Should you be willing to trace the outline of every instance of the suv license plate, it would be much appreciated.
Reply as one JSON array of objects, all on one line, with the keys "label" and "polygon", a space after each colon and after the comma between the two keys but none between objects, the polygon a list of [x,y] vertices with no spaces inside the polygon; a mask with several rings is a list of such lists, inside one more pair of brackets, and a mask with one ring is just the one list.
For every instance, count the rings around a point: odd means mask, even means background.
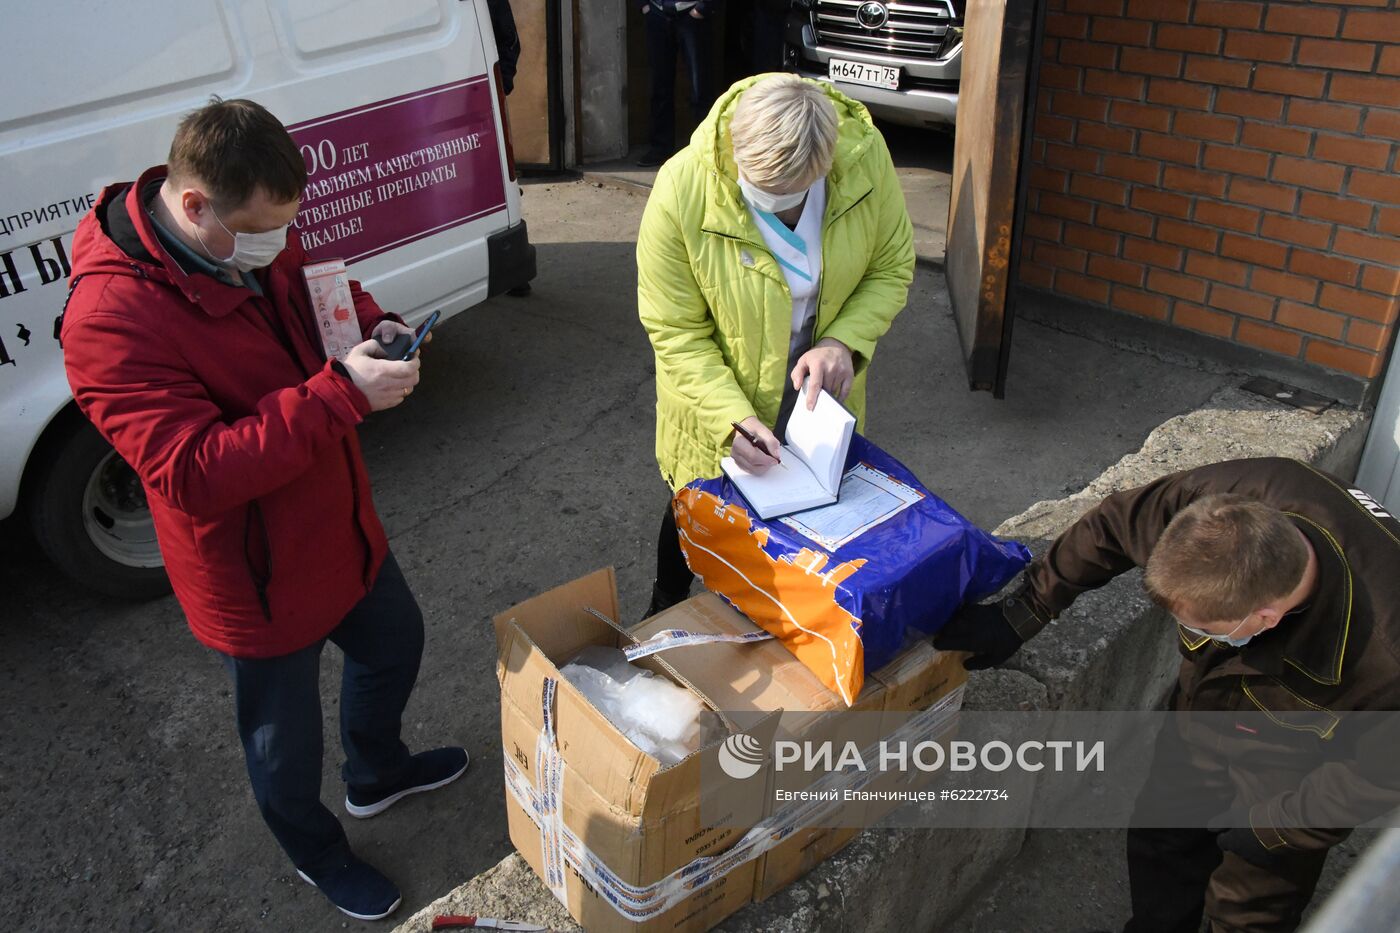
[{"label": "suv license plate", "polygon": [[829,62],[829,78],[834,81],[842,81],[897,90],[901,70],[896,67],[869,64],[861,62],[832,58]]}]

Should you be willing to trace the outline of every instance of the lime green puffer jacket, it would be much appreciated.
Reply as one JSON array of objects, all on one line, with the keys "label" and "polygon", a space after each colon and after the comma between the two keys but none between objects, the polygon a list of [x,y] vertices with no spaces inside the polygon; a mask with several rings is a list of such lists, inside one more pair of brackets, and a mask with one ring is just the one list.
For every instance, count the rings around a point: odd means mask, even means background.
[{"label": "lime green puffer jacket", "polygon": [[[656,456],[663,476],[674,491],[697,477],[717,477],[736,422],[755,414],[769,427],[775,423],[788,373],[792,302],[788,286],[741,197],[729,133],[730,119],[741,93],[762,75],[737,82],[720,98],[684,148],[661,168],[645,209],[637,244],[639,315],[655,350],[657,403]],[[836,338],[852,350],[856,375],[846,403],[863,425],[866,371],[878,341],[905,304],[915,262],[911,222],[887,146],[863,105],[821,84],[832,100],[839,116],[838,143],[827,181],[827,202],[822,239],[822,265],[814,339]]]}]

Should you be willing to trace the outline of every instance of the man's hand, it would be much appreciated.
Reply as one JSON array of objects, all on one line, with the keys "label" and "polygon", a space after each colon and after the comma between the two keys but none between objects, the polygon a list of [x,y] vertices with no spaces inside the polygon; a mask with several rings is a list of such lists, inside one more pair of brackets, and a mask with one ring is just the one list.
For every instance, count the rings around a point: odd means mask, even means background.
[{"label": "man's hand", "polygon": [[1001,601],[993,604],[966,604],[958,612],[933,638],[933,646],[939,650],[970,651],[972,655],[964,661],[964,668],[970,671],[998,666],[1010,658],[1024,643],[1005,616]]},{"label": "man's hand", "polygon": [[732,454],[736,462],[746,470],[753,473],[762,473],[780,461],[779,454],[781,446],[775,435],[755,416],[749,416],[740,425],[760,440],[762,447],[757,447],[751,443],[739,432],[735,432],[732,450]]},{"label": "man's hand", "polygon": [[821,389],[825,388],[837,400],[844,401],[849,393],[854,377],[854,369],[851,351],[839,341],[833,338],[823,338],[799,358],[790,376],[794,389],[801,391],[803,384],[807,382],[806,406],[809,411],[814,409]]},{"label": "man's hand", "polygon": [[1285,845],[1278,845],[1271,849],[1266,846],[1252,827],[1248,809],[1238,808],[1217,816],[1208,823],[1208,828],[1219,831],[1216,841],[1221,851],[1234,854],[1255,866],[1270,871],[1277,871],[1287,863],[1289,848]]},{"label": "man's hand", "polygon": [[699,20],[703,20],[704,16],[699,12],[698,8],[692,7],[689,11],[690,16],[695,19]]},{"label": "man's hand", "polygon": [[[417,356],[407,361],[392,361],[387,359],[383,348],[377,340],[371,338],[352,348],[342,364],[350,374],[353,383],[367,398],[373,411],[380,411],[400,405],[408,396],[419,381],[420,360]],[[391,331],[391,337],[402,331]],[[376,333],[380,332],[381,325],[376,326]],[[394,325],[400,329],[404,325]]]},{"label": "man's hand", "polygon": [[[385,319],[376,324],[370,338],[385,344],[391,343],[395,338],[403,334],[414,334],[413,329],[390,319]],[[432,341],[433,335],[431,331],[423,339],[423,346]]]}]

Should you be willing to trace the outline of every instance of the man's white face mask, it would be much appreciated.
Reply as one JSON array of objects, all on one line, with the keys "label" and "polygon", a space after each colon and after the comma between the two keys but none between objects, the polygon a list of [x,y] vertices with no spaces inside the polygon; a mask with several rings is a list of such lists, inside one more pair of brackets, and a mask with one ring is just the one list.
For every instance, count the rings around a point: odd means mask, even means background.
[{"label": "man's white face mask", "polygon": [[1240,647],[1248,643],[1255,635],[1251,635],[1240,638],[1232,637],[1249,622],[1254,613],[1250,614],[1227,634],[1223,636],[1208,633],[1194,627],[1187,625],[1183,622],[1178,621],[1185,629],[1201,637],[1219,641],[1234,647]]},{"label": "man's white face mask", "polygon": [[768,213],[777,213],[791,209],[801,205],[809,192],[811,186],[790,194],[774,194],[757,187],[741,175],[737,180],[745,200],[756,210]]},{"label": "man's white face mask", "polygon": [[231,255],[224,258],[216,257],[207,247],[197,225],[195,229],[201,243],[210,257],[221,264],[246,272],[265,267],[270,264],[285,247],[289,224],[260,233],[231,232],[218,216],[210,201],[209,206],[211,214],[222,229],[234,239],[234,249]]}]

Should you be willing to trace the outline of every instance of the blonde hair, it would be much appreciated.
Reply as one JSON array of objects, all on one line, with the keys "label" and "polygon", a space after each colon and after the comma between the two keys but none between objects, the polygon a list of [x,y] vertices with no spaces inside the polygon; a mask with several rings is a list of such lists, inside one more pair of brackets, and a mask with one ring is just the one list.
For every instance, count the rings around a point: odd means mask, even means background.
[{"label": "blonde hair", "polygon": [[1146,566],[1144,581],[1149,597],[1171,613],[1189,612],[1197,622],[1234,621],[1291,593],[1302,580],[1308,564],[1308,549],[1300,533],[1284,513],[1256,500],[1235,494],[1210,495],[1190,504],[1171,520],[1152,552]]},{"label": "blonde hair", "polygon": [[836,145],[838,117],[831,99],[819,85],[791,74],[773,74],[760,79],[741,94],[729,126],[736,165],[747,180],[764,189],[805,187],[829,173]]}]

